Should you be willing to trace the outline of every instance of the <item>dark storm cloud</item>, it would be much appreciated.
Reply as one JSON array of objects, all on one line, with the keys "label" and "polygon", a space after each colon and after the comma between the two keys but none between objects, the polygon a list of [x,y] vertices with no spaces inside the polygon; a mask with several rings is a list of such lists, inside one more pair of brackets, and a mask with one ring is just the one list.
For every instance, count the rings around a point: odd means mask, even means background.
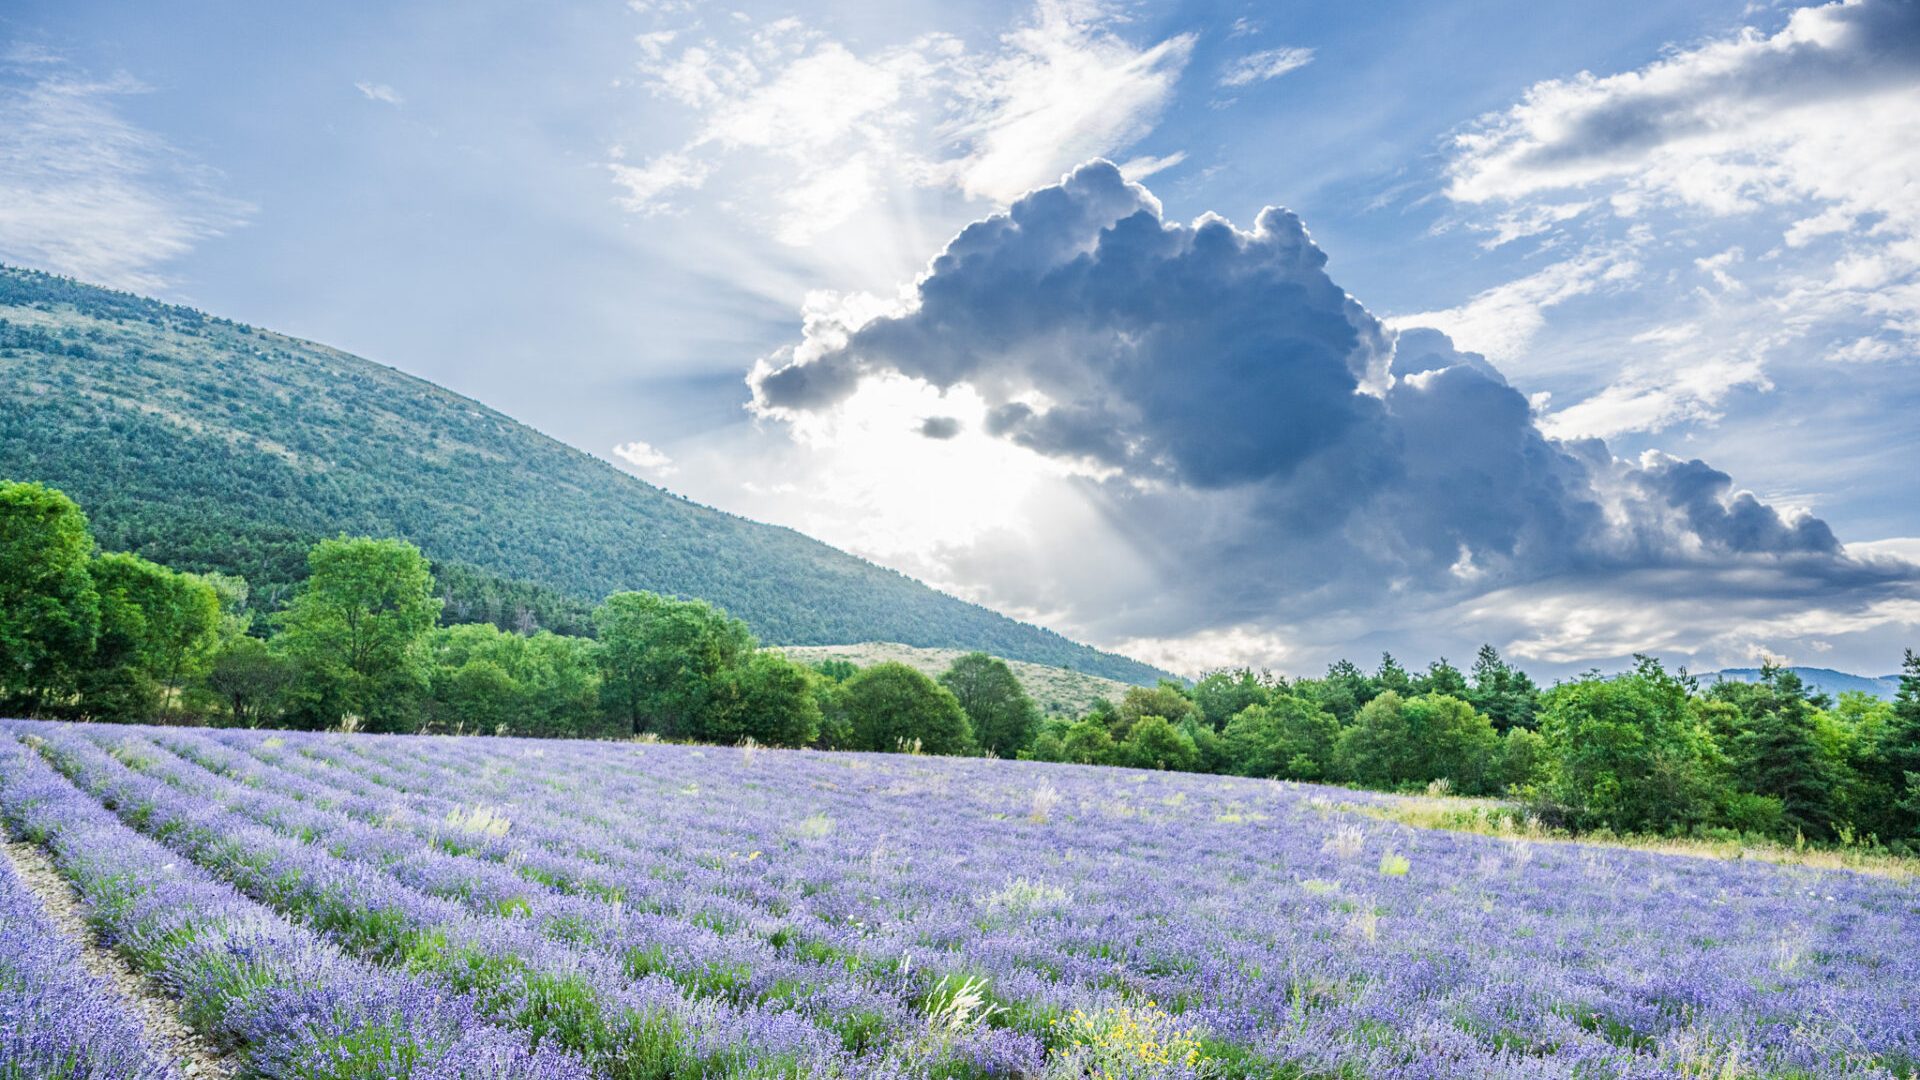
[{"label": "dark storm cloud", "polygon": [[987,400],[986,433],[1088,468],[1087,488],[1127,542],[1163,567],[1166,596],[1124,633],[1174,634],[1268,617],[1352,609],[1384,599],[1451,601],[1554,578],[1573,584],[1668,568],[1703,571],[1756,566],[1811,588],[1898,583],[1912,571],[1850,562],[1823,521],[1782,515],[1700,461],[1617,461],[1598,439],[1564,444],[1543,435],[1526,400],[1492,365],[1433,330],[1389,331],[1326,275],[1326,259],[1293,213],[1268,208],[1249,232],[1209,216],[1190,226],[1164,221],[1151,194],[1099,161],[965,229],[930,266],[910,310],[869,322],[840,341],[814,341],[756,374],[756,406],[770,415],[826,408],[850,395],[863,377],[896,372],[944,388],[967,383]]}]

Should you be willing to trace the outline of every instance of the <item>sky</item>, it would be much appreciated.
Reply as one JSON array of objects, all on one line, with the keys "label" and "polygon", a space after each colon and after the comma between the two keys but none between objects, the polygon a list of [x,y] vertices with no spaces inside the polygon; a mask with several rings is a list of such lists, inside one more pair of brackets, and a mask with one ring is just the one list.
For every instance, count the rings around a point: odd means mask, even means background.
[{"label": "sky", "polygon": [[1881,675],[1920,636],[1920,8],[1884,0],[1838,4],[1121,2],[704,4],[673,0],[287,5],[16,0],[0,11],[0,259],[141,292],[343,348],[446,385],[695,501],[798,529],[996,609],[1186,673],[1241,662],[1306,675],[1338,656],[1466,659],[1484,641],[1546,676],[1615,665],[1641,651],[1706,670],[1764,658]]}]

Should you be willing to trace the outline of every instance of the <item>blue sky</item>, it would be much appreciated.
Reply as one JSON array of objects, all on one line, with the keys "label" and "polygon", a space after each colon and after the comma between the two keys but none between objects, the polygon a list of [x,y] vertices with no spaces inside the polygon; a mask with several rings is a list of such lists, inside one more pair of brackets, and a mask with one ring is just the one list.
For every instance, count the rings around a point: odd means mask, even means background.
[{"label": "blue sky", "polygon": [[[993,606],[1187,670],[1232,660],[1307,672],[1337,653],[1465,656],[1484,639],[1549,672],[1655,651],[1705,667],[1762,655],[1879,673],[1920,635],[1920,507],[1910,473],[1920,454],[1920,24],[1911,5],[1590,4],[702,4],[635,1],[559,5],[14,3],[0,17],[0,258],[158,295],[351,350],[450,386],[701,502],[794,526]],[[956,234],[1039,187],[1026,234],[985,236],[978,265],[920,278]],[[1102,229],[1143,210],[1178,252],[1096,251]],[[1096,288],[1053,271],[1087,253],[1140,288]],[[847,393],[781,398],[798,371],[854,373]],[[1117,162],[1129,195],[1060,177],[1094,157]],[[1396,447],[1379,460],[1323,424],[1360,395],[1353,431]],[[1498,432],[1506,458],[1472,458],[1466,444]],[[1234,258],[1203,259],[1214,236],[1239,238]],[[1177,274],[1214,284],[1172,305]],[[1188,228],[1210,213],[1234,223],[1231,233]]]}]

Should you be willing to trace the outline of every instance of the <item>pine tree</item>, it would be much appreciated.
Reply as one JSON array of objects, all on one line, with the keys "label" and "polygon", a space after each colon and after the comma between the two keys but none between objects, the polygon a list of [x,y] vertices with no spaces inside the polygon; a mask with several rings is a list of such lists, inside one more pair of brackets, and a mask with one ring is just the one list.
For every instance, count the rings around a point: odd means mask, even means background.
[{"label": "pine tree", "polygon": [[1827,839],[1832,837],[1832,795],[1837,781],[1816,740],[1815,707],[1799,676],[1768,663],[1763,666],[1760,684],[1746,702],[1742,725],[1734,740],[1734,753],[1740,780],[1745,789],[1780,801],[1783,825],[1812,838]]},{"label": "pine tree", "polygon": [[1891,816],[1896,835],[1907,838],[1920,838],[1920,656],[1910,649],[1905,652],[1898,693],[1894,702],[1893,719],[1885,726],[1875,758],[1894,796]]}]

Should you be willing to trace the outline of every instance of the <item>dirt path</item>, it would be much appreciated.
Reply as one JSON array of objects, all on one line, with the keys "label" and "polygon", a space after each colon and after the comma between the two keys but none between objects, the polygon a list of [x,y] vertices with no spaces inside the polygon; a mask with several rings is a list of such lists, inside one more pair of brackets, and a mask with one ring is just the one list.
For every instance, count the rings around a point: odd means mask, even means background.
[{"label": "dirt path", "polygon": [[83,965],[88,972],[110,984],[129,1004],[133,1013],[142,1021],[152,1047],[179,1063],[188,1077],[225,1079],[233,1074],[233,1068],[180,1020],[175,1003],[151,980],[138,973],[118,955],[100,945],[84,919],[84,902],[42,849],[33,844],[11,841],[0,835],[0,848],[29,888],[33,890],[59,930],[79,946]]}]

